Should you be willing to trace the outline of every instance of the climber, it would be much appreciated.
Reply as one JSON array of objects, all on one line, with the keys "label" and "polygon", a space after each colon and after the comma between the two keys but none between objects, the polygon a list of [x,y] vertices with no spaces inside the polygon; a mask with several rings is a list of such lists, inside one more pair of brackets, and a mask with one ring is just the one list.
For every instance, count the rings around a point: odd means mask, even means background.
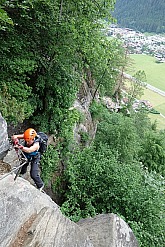
[{"label": "climber", "polygon": [[[40,147],[40,139],[37,134],[37,133],[34,129],[30,128],[29,128],[22,134],[13,135],[12,138],[11,136],[14,146],[14,148],[19,149],[21,149],[23,153],[26,157],[28,161],[25,165],[22,166],[20,174],[22,174],[22,175],[26,173],[29,163],[31,163],[31,167],[30,172],[31,177],[34,181],[37,187],[41,192],[44,187],[44,184],[42,180],[39,175],[39,166],[41,155],[39,151],[38,151]],[[21,139],[25,139],[23,140],[25,141],[23,145],[19,144],[19,140]]]}]

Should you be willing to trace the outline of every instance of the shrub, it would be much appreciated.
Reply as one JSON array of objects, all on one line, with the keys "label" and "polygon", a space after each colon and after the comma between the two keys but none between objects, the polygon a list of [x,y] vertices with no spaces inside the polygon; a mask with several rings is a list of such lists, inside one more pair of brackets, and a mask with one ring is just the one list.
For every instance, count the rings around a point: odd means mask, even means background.
[{"label": "shrub", "polygon": [[68,188],[65,193],[66,199],[61,208],[62,212],[72,220],[77,221],[82,218],[102,213],[115,213],[124,217],[125,221],[129,223],[139,240],[141,246],[146,247],[163,246],[164,239],[162,234],[164,225],[163,215],[164,199],[162,186],[164,181],[159,177],[154,178],[154,176],[143,170],[139,163],[135,162],[131,163],[119,163],[118,160],[117,154],[111,152],[109,146],[105,144],[101,144],[98,149],[94,146],[85,149],[80,152],[78,151],[75,153],[70,155],[68,166],[65,172],[65,177],[68,182]]}]

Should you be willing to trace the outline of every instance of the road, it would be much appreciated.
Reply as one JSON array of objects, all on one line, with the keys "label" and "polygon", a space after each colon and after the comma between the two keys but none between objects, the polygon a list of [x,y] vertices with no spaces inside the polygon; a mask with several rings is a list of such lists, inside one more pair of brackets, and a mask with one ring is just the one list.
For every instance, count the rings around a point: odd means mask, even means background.
[{"label": "road", "polygon": [[[149,84],[145,83],[147,88],[165,97],[165,91],[163,91]],[[124,78],[131,80],[135,82],[136,82],[136,79],[130,75],[129,74],[123,73]]]},{"label": "road", "polygon": [[[157,93],[165,97],[165,91],[163,91],[149,84],[145,83],[147,88],[155,92],[156,93]],[[136,79],[130,75],[125,73],[123,73],[123,77],[129,80],[131,80],[136,83]],[[164,118],[165,118],[165,116],[164,115],[160,113],[160,116]]]}]

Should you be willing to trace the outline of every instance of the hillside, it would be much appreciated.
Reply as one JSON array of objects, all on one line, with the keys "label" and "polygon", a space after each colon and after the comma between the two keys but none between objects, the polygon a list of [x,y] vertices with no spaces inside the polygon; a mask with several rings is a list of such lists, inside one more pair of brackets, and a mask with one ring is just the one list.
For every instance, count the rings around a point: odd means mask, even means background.
[{"label": "hillside", "polygon": [[[7,138],[6,124],[2,123],[0,141],[3,161],[8,164],[5,155],[8,149],[12,144],[12,136],[26,132],[26,128],[34,128],[36,132],[44,132],[51,138],[47,150],[41,158],[39,168],[42,179],[45,185],[44,190],[60,208],[61,212],[65,217],[73,222],[78,222],[89,217],[112,213],[120,216],[128,222],[138,241],[140,247],[164,247],[165,238],[163,234],[165,226],[164,217],[164,211],[165,199],[164,195],[165,157],[165,131],[157,130],[156,124],[151,124],[148,117],[148,112],[142,104],[136,112],[133,108],[133,103],[141,92],[141,83],[136,83],[127,94],[123,95],[123,73],[128,64],[125,50],[120,40],[115,38],[107,39],[105,32],[105,20],[112,21],[111,11],[116,0],[55,1],[39,0],[3,0],[0,6],[0,79],[0,112],[11,130]],[[55,247],[88,247],[84,244],[80,246],[73,243],[75,227],[71,233],[59,224],[52,210],[45,210],[46,203],[40,205],[39,191],[33,188],[34,194],[28,186],[24,186],[23,178],[18,177],[14,184],[12,176],[8,176],[0,180],[0,215],[0,247],[29,247],[26,243],[20,246],[6,244],[6,234],[14,239],[20,228],[25,225],[29,217],[26,213],[29,208],[31,213],[38,211],[33,226],[38,222],[37,231],[27,231],[27,241],[31,237],[37,240],[31,247],[54,247],[46,242],[53,242]],[[40,154],[34,155],[33,148],[38,149],[37,142],[33,135],[33,145],[25,148],[20,145],[14,147],[30,155],[29,173],[27,172],[24,180],[33,180],[32,172],[35,168],[31,162],[39,158]],[[143,81],[144,75],[143,71],[137,71],[136,76],[137,81]],[[131,247],[128,243],[124,246],[115,244],[114,247]],[[57,224],[57,231],[52,228],[52,222]],[[40,211],[51,221],[44,220]],[[117,233],[122,229],[117,222]],[[15,167],[14,161],[19,161],[13,158],[11,166]],[[62,229],[62,239],[58,237],[60,232]],[[8,178],[10,181],[10,185],[5,184]],[[14,223],[14,219],[18,220],[19,225]],[[63,243],[67,236],[70,240]],[[105,231],[105,240],[109,231]],[[40,225],[45,226],[40,232]],[[91,226],[92,234],[96,232]],[[7,142],[1,141],[3,136]],[[20,154],[13,149],[15,155]],[[126,237],[126,230],[122,235]],[[40,216],[43,221],[39,223]],[[56,236],[51,235],[52,230]],[[7,225],[10,232],[6,231]],[[99,244],[99,247],[107,245]],[[12,218],[8,217],[11,212]],[[99,240],[101,235],[97,234]]]},{"label": "hillside", "polygon": [[164,18],[165,10],[165,2],[161,0],[145,0],[147,1],[139,0],[125,0],[123,5],[123,0],[116,0],[115,10],[113,15],[117,20],[117,21],[120,26],[132,28],[139,31],[144,32],[150,32],[161,33],[165,32],[165,22]]}]

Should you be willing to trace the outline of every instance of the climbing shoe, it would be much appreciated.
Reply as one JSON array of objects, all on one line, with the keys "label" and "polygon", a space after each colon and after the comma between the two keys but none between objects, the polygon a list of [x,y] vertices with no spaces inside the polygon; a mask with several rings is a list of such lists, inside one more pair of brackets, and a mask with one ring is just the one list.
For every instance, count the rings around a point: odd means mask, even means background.
[{"label": "climbing shoe", "polygon": [[44,187],[44,184],[42,187],[38,188],[39,191],[42,192]]}]

